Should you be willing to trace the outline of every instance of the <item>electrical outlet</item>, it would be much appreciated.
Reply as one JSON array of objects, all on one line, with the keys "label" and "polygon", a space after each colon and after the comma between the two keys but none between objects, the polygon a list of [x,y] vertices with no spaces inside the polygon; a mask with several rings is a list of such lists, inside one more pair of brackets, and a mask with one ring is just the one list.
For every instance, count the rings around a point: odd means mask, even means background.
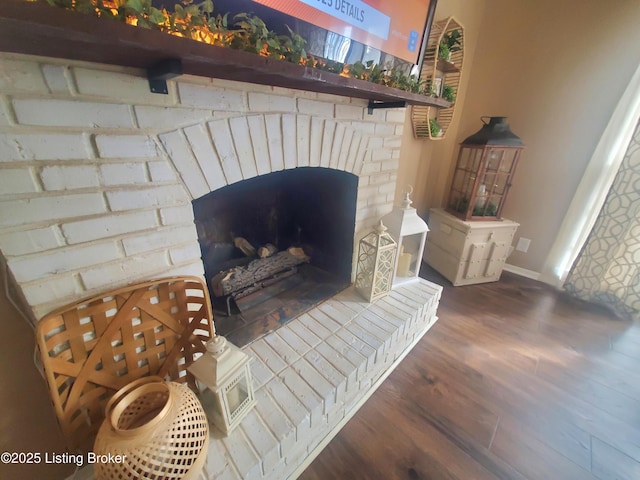
[{"label": "electrical outlet", "polygon": [[520,237],[517,244],[515,248],[516,251],[519,251],[525,253],[528,251],[531,241],[531,239]]}]

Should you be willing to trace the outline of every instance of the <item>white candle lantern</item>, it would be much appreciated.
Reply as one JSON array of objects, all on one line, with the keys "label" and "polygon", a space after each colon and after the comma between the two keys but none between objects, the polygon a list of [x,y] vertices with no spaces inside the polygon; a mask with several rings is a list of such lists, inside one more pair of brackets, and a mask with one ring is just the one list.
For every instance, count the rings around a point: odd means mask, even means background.
[{"label": "white candle lantern", "polygon": [[386,233],[387,229],[381,221],[374,231],[365,236],[359,243],[359,247],[355,285],[357,291],[370,302],[385,295],[391,290],[396,252],[396,243],[390,235]]},{"label": "white candle lantern", "polygon": [[256,403],[254,395],[251,374],[249,366],[250,358],[237,347],[229,342],[223,336],[215,336],[206,343],[207,352],[187,368],[194,376],[200,385],[206,387],[200,396],[203,406],[210,420],[225,434],[229,434],[240,422]]},{"label": "white candle lantern", "polygon": [[407,192],[400,206],[394,207],[393,211],[381,219],[388,227],[389,233],[396,243],[398,252],[394,268],[393,287],[414,280],[418,277],[427,233],[429,230],[427,224],[418,215],[416,209],[411,207],[410,192]]}]

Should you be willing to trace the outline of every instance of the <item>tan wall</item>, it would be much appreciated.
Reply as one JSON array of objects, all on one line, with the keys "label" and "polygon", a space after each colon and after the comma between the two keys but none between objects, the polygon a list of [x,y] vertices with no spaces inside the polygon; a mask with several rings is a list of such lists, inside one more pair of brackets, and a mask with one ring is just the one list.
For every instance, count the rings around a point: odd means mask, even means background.
[{"label": "tan wall", "polygon": [[[448,188],[451,168],[458,142],[479,129],[481,115],[507,116],[514,132],[521,136],[527,145],[503,214],[522,224],[516,235],[532,239],[528,254],[514,252],[507,262],[525,269],[540,271],[585,168],[615,106],[640,60],[640,28],[640,9],[636,0],[618,0],[614,2],[591,0],[516,2],[509,0],[487,0],[484,15],[470,11],[466,1],[464,12],[457,13],[462,1],[440,0],[437,19],[452,12],[465,26],[466,43],[462,101],[458,103],[453,133],[443,142],[407,141],[403,151],[414,163],[404,162],[398,188],[409,171],[420,178],[422,185],[417,201],[419,211],[424,212],[428,207],[442,204],[444,191]],[[482,20],[479,35],[475,31],[478,19]],[[477,47],[474,52],[474,33],[477,38]]]},{"label": "tan wall", "polygon": [[477,118],[481,115],[507,115],[514,132],[521,136],[527,145],[503,215],[520,222],[521,226],[517,235],[533,239],[528,253],[514,252],[508,263],[531,270],[540,271],[586,166],[616,104],[640,60],[640,30],[636,27],[640,22],[640,9],[636,0],[618,0],[614,2],[595,0],[516,2],[508,0],[492,0],[487,3],[487,9],[470,82],[467,100],[464,106],[460,133],[474,132],[479,125]]}]

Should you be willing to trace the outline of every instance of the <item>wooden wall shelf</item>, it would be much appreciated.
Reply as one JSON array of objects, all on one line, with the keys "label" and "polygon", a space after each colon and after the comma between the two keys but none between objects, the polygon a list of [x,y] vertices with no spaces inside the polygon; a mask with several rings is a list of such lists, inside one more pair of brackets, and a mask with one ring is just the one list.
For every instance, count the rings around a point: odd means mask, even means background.
[{"label": "wooden wall shelf", "polygon": [[245,52],[206,44],[105,19],[101,19],[51,6],[44,3],[19,0],[0,0],[0,51],[86,61],[146,69],[165,59],[180,59],[185,74],[282,87],[365,99],[376,102],[405,102],[409,105],[431,106],[445,108],[451,105],[446,101],[335,74]]},{"label": "wooden wall shelf", "polygon": [[[460,70],[459,66],[449,61],[447,61],[441,58],[437,58],[436,70],[437,70],[443,73],[452,73],[459,72]],[[434,62],[432,58],[425,58],[422,69],[433,69]]]},{"label": "wooden wall shelf", "polygon": [[[436,81],[440,81],[440,90],[444,84],[452,89],[457,100],[459,93],[464,55],[464,28],[454,17],[435,22],[431,29],[422,63],[421,79],[429,84],[435,85]],[[428,138],[432,140],[443,140],[452,122],[455,109],[455,101],[447,107],[432,109],[433,105],[413,105],[411,114],[413,129],[415,138]],[[451,54],[451,62],[439,57],[440,43],[446,34],[449,34],[457,30],[460,35],[460,48]],[[429,124],[434,119],[441,128],[438,136],[433,135]]]},{"label": "wooden wall shelf", "polygon": [[455,73],[460,72],[460,67],[457,65],[449,61],[447,61],[441,58],[438,58],[437,65],[437,69],[443,72],[444,73]]}]

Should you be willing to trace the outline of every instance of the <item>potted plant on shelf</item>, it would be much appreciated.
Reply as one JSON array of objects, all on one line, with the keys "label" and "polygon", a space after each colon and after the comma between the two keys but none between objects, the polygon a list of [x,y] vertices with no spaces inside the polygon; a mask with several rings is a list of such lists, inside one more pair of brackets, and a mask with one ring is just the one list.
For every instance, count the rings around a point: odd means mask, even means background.
[{"label": "potted plant on shelf", "polygon": [[451,53],[461,50],[461,42],[460,40],[462,36],[460,30],[456,29],[451,31],[444,34],[441,40],[439,45],[438,56],[444,60],[451,61]]},{"label": "potted plant on shelf", "polygon": [[435,137],[439,137],[443,134],[442,129],[438,122],[436,118],[433,118],[429,119],[429,129],[431,138]]},{"label": "potted plant on shelf", "polygon": [[454,103],[456,98],[456,94],[452,86],[448,85],[444,85],[442,89],[442,95],[441,95],[443,99],[451,103]]}]

